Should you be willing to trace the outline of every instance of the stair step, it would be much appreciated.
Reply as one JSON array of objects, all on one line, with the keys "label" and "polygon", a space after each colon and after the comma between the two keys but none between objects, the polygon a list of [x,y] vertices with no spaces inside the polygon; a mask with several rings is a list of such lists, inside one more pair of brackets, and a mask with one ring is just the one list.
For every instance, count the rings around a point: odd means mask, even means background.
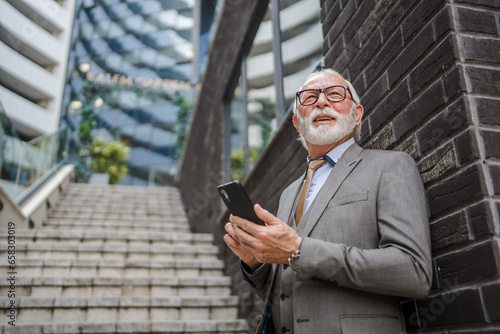
[{"label": "stair step", "polygon": [[56,219],[52,218],[44,223],[43,228],[51,229],[55,228],[59,229],[60,228],[68,229],[75,228],[81,228],[106,231],[126,231],[131,232],[148,230],[148,231],[171,232],[189,232],[189,225],[185,223],[166,221],[159,221],[145,222],[118,220],[98,220],[90,221],[87,219],[80,218],[66,219]]},{"label": "stair step", "polygon": [[[19,243],[28,241],[37,243],[44,242],[60,242],[85,243],[91,243],[94,245],[99,243],[114,242],[133,243],[150,244],[154,245],[159,244],[173,244],[177,245],[182,244],[186,245],[201,244],[213,244],[214,239],[212,234],[198,234],[182,232],[167,233],[163,232],[138,231],[132,234],[124,231],[106,231],[82,229],[77,229],[20,229],[16,230],[16,239]],[[0,233],[0,240],[7,240],[8,233]]]},{"label": "stair step", "polygon": [[[206,296],[184,297],[177,296],[163,297],[141,297],[133,296],[111,297],[25,297],[21,296],[17,300],[18,323],[23,324],[43,322],[64,323],[82,321],[90,322],[129,321],[149,321],[197,319],[202,320],[221,320],[233,318],[237,318],[238,296]],[[0,297],[0,307],[5,310],[9,307],[11,299],[4,297]]]},{"label": "stair step", "polygon": [[94,334],[98,333],[103,334],[146,333],[171,334],[190,333],[214,333],[225,334],[248,333],[248,324],[243,320],[175,320],[173,321],[161,321],[143,322],[139,321],[135,322],[129,321],[89,323],[79,322],[64,324],[38,324],[7,326],[4,329],[3,334],[19,334],[23,333],[38,334],[77,334],[90,333]]},{"label": "stair step", "polygon": [[16,265],[17,271],[20,275],[25,277],[32,276],[41,276],[50,277],[54,276],[83,277],[105,277],[109,276],[116,277],[124,276],[129,277],[145,277],[150,276],[154,277],[167,276],[187,276],[191,277],[198,276],[222,276],[224,266],[221,260],[194,259],[164,260],[106,259],[105,258],[87,259],[29,258],[17,258]]},{"label": "stair step", "polygon": [[[8,280],[0,280],[0,308],[7,308],[15,300],[16,326],[0,326],[0,334],[13,333],[55,334],[88,333],[211,333],[232,334],[249,332],[246,321],[238,318],[239,298],[232,295],[231,277],[224,276],[224,264],[218,257],[218,250],[212,234],[192,234],[179,191],[175,188],[161,188],[87,185],[83,184],[71,184],[58,203],[48,203],[48,218],[37,229],[16,229],[16,299],[8,298],[11,285]],[[0,231],[0,238],[7,240],[6,231]],[[6,256],[5,248],[0,250],[0,256]]]},{"label": "stair step", "polygon": [[[176,245],[160,243],[139,245],[114,241],[98,244],[100,243],[46,242],[38,242],[32,243],[20,241],[16,243],[16,257],[67,258],[65,259],[88,258],[139,259],[145,260],[194,259],[204,259],[208,260],[217,258],[218,249],[215,245],[205,244],[181,245]],[[0,254],[6,254],[3,250]]]},{"label": "stair step", "polygon": [[[23,276],[16,278],[16,292],[18,296],[31,297],[86,297],[97,296],[101,297],[138,296],[164,297],[173,296],[229,296],[231,292],[231,281],[229,277],[213,277],[209,276],[201,277],[134,277],[130,278],[118,276],[112,277],[30,277]],[[0,296],[7,296],[11,286],[8,280],[0,280]]]},{"label": "stair step", "polygon": [[149,215],[137,212],[131,213],[124,212],[118,213],[104,213],[89,211],[75,212],[77,211],[62,211],[54,210],[49,216],[47,220],[55,218],[57,219],[86,220],[90,220],[88,219],[105,221],[110,220],[118,221],[133,222],[137,224],[141,224],[158,222],[162,223],[166,222],[171,223],[178,223],[187,224],[187,218],[183,215],[169,215],[165,214],[157,215]]}]

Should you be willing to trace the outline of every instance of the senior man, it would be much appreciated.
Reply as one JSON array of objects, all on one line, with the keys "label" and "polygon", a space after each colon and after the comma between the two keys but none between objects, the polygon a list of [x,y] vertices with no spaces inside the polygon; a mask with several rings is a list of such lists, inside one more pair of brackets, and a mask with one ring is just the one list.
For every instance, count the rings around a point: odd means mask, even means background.
[{"label": "senior man", "polygon": [[358,146],[360,125],[364,110],[352,85],[338,73],[329,68],[310,75],[297,94],[293,122],[308,152],[306,173],[285,189],[281,196],[276,217],[258,205],[253,209],[266,226],[258,225],[236,216],[231,216],[226,226],[225,242],[240,259],[243,275],[253,289],[266,303],[257,333],[400,333],[405,331],[400,302],[402,297],[419,299],[427,296],[430,289],[432,272],[428,215],[424,189],[420,175],[412,158],[403,152],[364,149]]}]

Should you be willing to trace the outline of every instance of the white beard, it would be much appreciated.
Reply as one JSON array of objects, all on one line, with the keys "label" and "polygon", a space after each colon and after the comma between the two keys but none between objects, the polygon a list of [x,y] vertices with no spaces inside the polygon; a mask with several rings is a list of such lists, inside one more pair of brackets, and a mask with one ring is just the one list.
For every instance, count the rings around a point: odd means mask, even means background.
[{"label": "white beard", "polygon": [[[356,125],[356,107],[354,103],[349,115],[342,114],[330,108],[320,109],[316,108],[306,117],[303,119],[297,111],[297,117],[300,131],[299,138],[303,145],[307,148],[306,141],[314,145],[329,145],[339,141],[353,132]],[[334,125],[324,124],[317,127],[313,126],[313,120],[319,115],[324,115],[332,117],[336,120]]]}]

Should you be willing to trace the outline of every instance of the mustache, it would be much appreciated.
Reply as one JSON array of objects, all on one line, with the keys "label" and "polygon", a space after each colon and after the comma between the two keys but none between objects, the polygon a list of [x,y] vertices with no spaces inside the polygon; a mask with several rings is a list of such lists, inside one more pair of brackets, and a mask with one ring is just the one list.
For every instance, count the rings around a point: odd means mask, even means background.
[{"label": "mustache", "polygon": [[301,117],[298,113],[299,118],[303,120],[311,121],[315,118],[320,115],[323,115],[338,119],[342,117],[342,114],[330,108],[325,108],[321,109],[319,108],[315,108],[309,115],[305,117]]}]

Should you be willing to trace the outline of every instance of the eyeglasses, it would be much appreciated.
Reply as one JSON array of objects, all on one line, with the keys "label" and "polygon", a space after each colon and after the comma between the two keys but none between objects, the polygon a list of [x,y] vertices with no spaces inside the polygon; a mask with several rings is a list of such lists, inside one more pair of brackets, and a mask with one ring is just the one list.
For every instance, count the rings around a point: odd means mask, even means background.
[{"label": "eyeglasses", "polygon": [[340,102],[344,100],[348,91],[352,99],[352,94],[349,89],[347,85],[336,85],[320,89],[308,89],[297,92],[296,96],[300,104],[304,106],[308,106],[313,104],[317,102],[321,93],[324,93],[325,97],[331,102]]}]

